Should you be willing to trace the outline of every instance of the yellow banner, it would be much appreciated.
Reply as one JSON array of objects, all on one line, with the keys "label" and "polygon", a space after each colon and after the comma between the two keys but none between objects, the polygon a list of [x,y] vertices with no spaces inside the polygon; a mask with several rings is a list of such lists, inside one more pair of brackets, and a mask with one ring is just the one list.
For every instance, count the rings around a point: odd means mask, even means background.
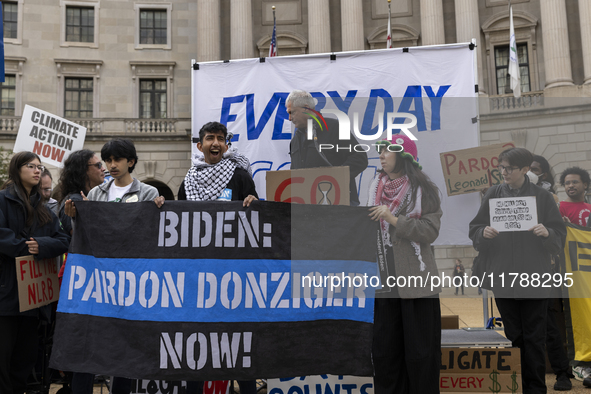
[{"label": "yellow banner", "polygon": [[566,274],[572,278],[572,286],[568,288],[575,354],[575,360],[582,361],[591,361],[591,341],[587,340],[591,337],[591,292],[591,229],[587,229],[577,226],[567,224],[567,235],[564,252],[565,256]]}]

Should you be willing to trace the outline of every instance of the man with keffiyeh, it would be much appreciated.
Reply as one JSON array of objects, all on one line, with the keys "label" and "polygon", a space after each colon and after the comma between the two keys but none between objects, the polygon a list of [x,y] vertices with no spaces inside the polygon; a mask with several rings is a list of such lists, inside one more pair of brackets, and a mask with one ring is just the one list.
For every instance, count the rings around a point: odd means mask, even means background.
[{"label": "man with keffiyeh", "polygon": [[192,165],[180,187],[177,200],[206,201],[216,200],[225,201],[243,201],[243,206],[249,206],[251,202],[258,199],[248,159],[227,144],[228,134],[227,127],[218,122],[208,122],[199,130],[199,141],[197,145],[199,152],[192,157]]},{"label": "man with keffiyeh", "polygon": [[[199,141],[196,146],[199,150],[192,158],[192,166],[181,184],[178,194],[178,200],[203,201],[243,201],[243,206],[249,206],[251,202],[258,199],[251,173],[250,164],[247,158],[228,146],[228,132],[226,126],[218,122],[208,122],[199,130]],[[249,381],[238,381],[241,394],[256,394],[256,380]],[[199,394],[203,392],[203,382],[187,382],[187,394]]]}]

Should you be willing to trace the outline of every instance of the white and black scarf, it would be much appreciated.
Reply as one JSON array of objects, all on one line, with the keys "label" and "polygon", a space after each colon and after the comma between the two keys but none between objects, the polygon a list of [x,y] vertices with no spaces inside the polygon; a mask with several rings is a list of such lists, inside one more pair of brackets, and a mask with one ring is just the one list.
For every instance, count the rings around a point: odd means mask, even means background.
[{"label": "white and black scarf", "polygon": [[207,201],[216,200],[229,183],[237,167],[243,168],[252,175],[249,162],[247,158],[239,153],[234,148],[230,148],[223,156],[221,161],[213,165],[209,164],[205,162],[203,153],[199,151],[192,156],[192,166],[184,179],[185,189],[187,200],[196,201]]}]

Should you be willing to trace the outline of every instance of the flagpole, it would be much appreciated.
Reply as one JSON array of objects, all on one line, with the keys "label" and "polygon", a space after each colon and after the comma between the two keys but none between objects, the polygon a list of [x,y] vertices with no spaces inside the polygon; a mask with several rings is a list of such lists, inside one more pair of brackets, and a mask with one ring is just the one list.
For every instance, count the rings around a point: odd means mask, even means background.
[{"label": "flagpole", "polygon": [[277,56],[277,50],[276,29],[276,8],[273,4],[272,8],[273,12],[273,18],[274,20],[272,37],[270,46],[269,51],[269,57],[273,57]]},{"label": "flagpole", "polygon": [[391,0],[388,0],[388,21],[387,38],[387,42],[386,47],[388,48],[392,48],[391,31]]},{"label": "flagpole", "polygon": [[521,88],[520,73],[519,62],[517,54],[517,47],[513,19],[512,9],[511,5],[511,1],[509,0],[510,32],[509,57],[508,72],[510,76],[510,86],[513,91],[514,98],[519,98],[521,95]]}]

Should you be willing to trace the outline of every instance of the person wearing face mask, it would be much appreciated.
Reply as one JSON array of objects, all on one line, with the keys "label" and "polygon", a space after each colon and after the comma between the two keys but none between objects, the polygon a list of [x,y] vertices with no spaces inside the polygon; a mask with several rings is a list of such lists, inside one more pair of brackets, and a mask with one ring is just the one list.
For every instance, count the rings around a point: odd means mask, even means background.
[{"label": "person wearing face mask", "polygon": [[[500,281],[501,274],[508,278],[515,276],[533,278],[552,274],[552,256],[559,253],[566,238],[566,228],[551,194],[531,182],[526,175],[533,160],[531,153],[523,148],[511,148],[502,152],[498,157],[499,163],[498,169],[504,179],[504,183],[490,187],[483,199],[479,210],[469,227],[469,235],[484,265],[485,276],[482,287],[494,291],[496,303],[504,323],[506,337],[511,340],[514,347],[520,347],[522,371],[522,387],[524,393],[546,393],[545,374],[545,352],[546,324],[539,324],[546,321],[548,301],[551,289],[533,285],[534,281]],[[506,231],[500,232],[491,226],[490,207],[491,199],[523,197],[535,196],[537,215],[537,224],[525,231]],[[493,283],[490,278],[496,278]]]},{"label": "person wearing face mask", "polygon": [[0,191],[0,393],[20,394],[25,392],[27,379],[36,362],[38,345],[38,327],[40,319],[40,307],[20,313],[15,257],[32,255],[40,259],[56,257],[66,252],[69,245],[69,238],[61,228],[57,216],[51,212],[43,202],[39,184],[44,168],[35,152],[17,152],[10,161],[7,180]]}]

